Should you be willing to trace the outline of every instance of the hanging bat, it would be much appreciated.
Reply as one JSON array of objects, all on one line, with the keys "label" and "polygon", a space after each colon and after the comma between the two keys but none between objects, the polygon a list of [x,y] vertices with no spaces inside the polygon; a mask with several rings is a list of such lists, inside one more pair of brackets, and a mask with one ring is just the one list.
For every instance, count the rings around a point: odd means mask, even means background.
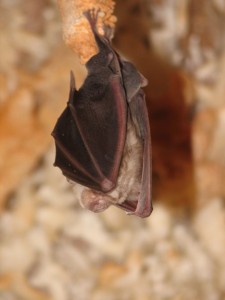
[{"label": "hanging bat", "polygon": [[149,216],[152,211],[151,196],[151,154],[149,121],[144,92],[141,88],[147,84],[146,80],[130,62],[123,60],[113,48],[110,42],[111,31],[105,30],[104,36],[99,35],[96,26],[98,13],[93,11],[86,11],[85,15],[91,27],[99,52],[86,63],[88,74],[82,86],[77,91],[73,74],[71,71],[69,100],[65,109],[59,118],[52,133],[55,140],[56,150],[55,166],[59,167],[67,178],[83,186],[80,202],[85,207],[95,212],[100,212],[113,205],[123,209],[129,214],[133,214],[143,218]]}]

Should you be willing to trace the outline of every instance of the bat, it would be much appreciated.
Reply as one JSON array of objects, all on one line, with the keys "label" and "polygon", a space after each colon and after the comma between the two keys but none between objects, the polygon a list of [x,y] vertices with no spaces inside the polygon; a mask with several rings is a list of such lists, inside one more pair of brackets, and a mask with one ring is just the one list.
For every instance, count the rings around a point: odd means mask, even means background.
[{"label": "bat", "polygon": [[149,119],[144,94],[142,87],[146,85],[147,81],[136,69],[131,63],[122,59],[112,46],[110,40],[111,32],[107,27],[103,36],[98,33],[97,28],[98,13],[92,10],[84,13],[89,23],[99,50],[97,54],[90,58],[86,65],[88,73],[83,85],[77,90],[75,84],[75,79],[72,71],[70,77],[70,93],[66,108],[58,119],[52,133],[55,141],[56,149],[55,166],[59,167],[68,179],[83,186],[84,188],[80,199],[82,206],[95,212],[100,212],[112,205],[122,208],[126,212],[143,218],[148,216],[152,213],[151,190],[151,152]]}]

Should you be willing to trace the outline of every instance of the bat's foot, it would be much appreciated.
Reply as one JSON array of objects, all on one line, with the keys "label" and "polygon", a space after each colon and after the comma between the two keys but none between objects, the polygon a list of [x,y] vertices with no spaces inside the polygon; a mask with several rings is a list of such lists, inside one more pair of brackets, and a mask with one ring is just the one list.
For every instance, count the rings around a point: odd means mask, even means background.
[{"label": "bat's foot", "polygon": [[125,210],[127,215],[134,215],[143,218],[149,217],[153,209],[151,206],[150,210],[148,207],[146,207],[143,209],[142,210],[139,206],[138,208],[138,201],[131,201],[127,200],[120,204],[116,204],[116,206]]},{"label": "bat's foot", "polygon": [[[98,16],[100,12],[100,9],[90,9],[92,10],[88,10],[83,13],[84,15],[87,19],[90,25],[93,32],[98,33],[97,26]],[[104,33],[104,37],[109,41],[111,41],[112,38],[114,33],[114,29],[108,26],[109,25],[104,25],[103,28]]]},{"label": "bat's foot", "polygon": [[146,218],[149,217],[153,210],[153,208],[150,209],[152,210],[146,210],[142,212],[137,211],[137,210],[133,212],[126,212],[127,215],[134,215],[142,218]]},{"label": "bat's foot", "polygon": [[100,11],[100,9],[92,9],[88,10],[83,13],[84,15],[87,19],[90,25],[92,30],[97,33],[97,25],[98,15]]},{"label": "bat's foot", "polygon": [[75,80],[74,74],[72,70],[70,72],[70,88],[72,89],[76,89]]}]

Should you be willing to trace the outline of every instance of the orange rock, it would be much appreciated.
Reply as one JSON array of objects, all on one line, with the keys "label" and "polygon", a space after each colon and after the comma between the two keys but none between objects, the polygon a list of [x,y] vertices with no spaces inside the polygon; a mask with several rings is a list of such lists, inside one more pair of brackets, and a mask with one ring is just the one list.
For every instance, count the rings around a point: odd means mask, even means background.
[{"label": "orange rock", "polygon": [[113,263],[114,262],[108,262],[104,264],[100,271],[99,281],[101,286],[107,286],[111,285],[116,282],[115,281],[119,280],[119,278],[127,273],[128,269],[125,265]]}]

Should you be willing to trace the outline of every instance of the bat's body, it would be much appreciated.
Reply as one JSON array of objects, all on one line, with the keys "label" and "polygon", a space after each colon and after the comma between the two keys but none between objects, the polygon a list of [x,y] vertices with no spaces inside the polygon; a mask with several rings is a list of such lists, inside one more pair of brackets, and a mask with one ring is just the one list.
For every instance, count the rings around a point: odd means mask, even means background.
[{"label": "bat's body", "polygon": [[[146,81],[130,62],[123,61],[113,49],[107,36],[101,37],[96,30],[97,14],[93,16],[87,11],[86,16],[91,26],[97,44],[99,48],[99,53],[91,58],[86,65],[88,72],[87,78],[80,89],[76,90],[73,74],[71,72],[71,84],[68,105],[58,120],[52,134],[56,143],[56,156],[55,165],[60,167],[66,177],[86,187],[83,192],[81,198],[82,205],[95,212],[102,211],[112,204],[116,205],[124,209],[129,213],[144,217],[148,216],[152,212],[151,199],[150,133],[147,110],[142,86],[146,85]],[[129,186],[123,187],[127,181]]]}]

